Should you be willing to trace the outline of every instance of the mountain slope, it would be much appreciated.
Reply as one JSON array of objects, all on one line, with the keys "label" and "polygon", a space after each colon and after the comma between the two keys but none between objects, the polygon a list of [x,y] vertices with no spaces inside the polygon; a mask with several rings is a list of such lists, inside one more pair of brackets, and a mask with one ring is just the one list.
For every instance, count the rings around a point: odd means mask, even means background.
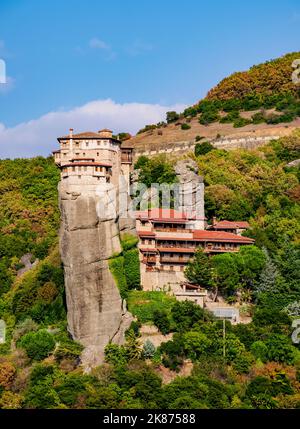
[{"label": "mountain slope", "polygon": [[129,141],[138,148],[143,147],[149,148],[162,144],[173,142],[189,141],[202,138],[213,139],[225,136],[234,137],[242,137],[250,135],[259,136],[281,136],[288,135],[300,125],[300,86],[292,82],[292,74],[294,70],[292,64],[295,59],[300,58],[300,51],[252,67],[247,71],[237,72],[224,79],[207,93],[207,97],[194,105],[187,108],[181,113],[171,112],[167,113],[167,121],[156,124],[148,125]]}]

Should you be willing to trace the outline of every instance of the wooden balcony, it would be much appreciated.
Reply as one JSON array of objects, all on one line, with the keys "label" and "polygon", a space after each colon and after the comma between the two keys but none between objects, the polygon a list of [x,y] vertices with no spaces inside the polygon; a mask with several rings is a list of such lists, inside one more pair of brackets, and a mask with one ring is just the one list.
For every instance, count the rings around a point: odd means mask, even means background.
[{"label": "wooden balcony", "polygon": [[130,153],[123,153],[122,151],[121,156],[121,162],[124,163],[130,163],[131,165],[132,161],[132,154]]},{"label": "wooden balcony", "polygon": [[191,257],[177,257],[161,256],[160,261],[162,263],[166,263],[175,264],[179,263],[180,264],[185,264],[189,262],[190,258]]},{"label": "wooden balcony", "polygon": [[156,257],[154,256],[144,256],[142,260],[143,263],[148,264],[155,264],[156,262]]}]

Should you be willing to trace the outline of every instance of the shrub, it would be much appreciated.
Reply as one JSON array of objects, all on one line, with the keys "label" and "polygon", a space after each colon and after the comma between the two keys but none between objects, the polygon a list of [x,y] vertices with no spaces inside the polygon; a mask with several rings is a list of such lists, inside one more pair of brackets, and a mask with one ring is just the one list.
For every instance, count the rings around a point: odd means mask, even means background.
[{"label": "shrub", "polygon": [[265,121],[265,117],[263,113],[262,112],[258,112],[251,116],[251,117],[253,124],[257,124],[264,123]]},{"label": "shrub", "polygon": [[164,336],[170,332],[170,322],[166,311],[159,310],[155,310],[153,314],[153,322],[157,327]]},{"label": "shrub", "polygon": [[142,323],[153,322],[154,318],[154,314],[155,310],[166,311],[169,316],[170,315],[171,309],[176,301],[175,297],[170,296],[163,292],[153,291],[130,291],[128,295],[128,308],[131,313]]},{"label": "shrub", "polygon": [[143,155],[141,155],[138,159],[136,163],[134,165],[134,169],[139,169],[143,167],[149,162],[149,158],[147,156]]},{"label": "shrub", "polygon": [[180,117],[178,113],[174,111],[168,111],[170,112],[166,112],[166,117],[167,123],[171,123],[177,121],[179,118]]},{"label": "shrub", "polygon": [[262,363],[263,362],[267,362],[268,358],[268,350],[267,346],[263,341],[259,340],[260,341],[255,341],[251,346],[251,352],[254,356],[256,359],[260,359]]},{"label": "shrub", "polygon": [[174,335],[173,341],[169,341],[162,343],[159,348],[162,358],[162,362],[164,366],[173,370],[177,371],[182,364],[184,359],[184,344],[183,339],[178,336]]},{"label": "shrub", "polygon": [[152,343],[148,338],[144,344],[143,349],[143,355],[146,359],[150,359],[155,355],[156,349],[153,343]]},{"label": "shrub", "polygon": [[126,364],[127,360],[126,350],[123,346],[119,346],[115,344],[111,343],[109,343],[105,348],[105,358],[107,362],[112,364],[115,365],[122,365]]},{"label": "shrub", "polygon": [[292,345],[290,339],[284,335],[278,334],[272,334],[266,341],[267,350],[267,354],[268,360],[272,361],[285,363],[291,365],[294,363],[295,349]]},{"label": "shrub", "polygon": [[182,332],[187,331],[192,328],[195,323],[205,319],[206,315],[205,311],[198,305],[190,301],[185,301],[181,302],[176,302],[172,308],[171,313],[173,319],[176,325],[176,330]]},{"label": "shrub", "polygon": [[194,361],[201,357],[201,355],[208,353],[209,347],[211,346],[212,342],[205,334],[197,331],[190,331],[185,333],[183,337],[184,345],[184,349],[187,357]]},{"label": "shrub", "polygon": [[181,129],[184,130],[188,130],[192,127],[186,123],[182,123],[184,124],[181,124]]},{"label": "shrub", "polygon": [[123,251],[126,251],[136,247],[137,244],[139,240],[138,241],[138,237],[132,234],[126,233],[124,233],[121,237],[121,243]]},{"label": "shrub", "polygon": [[122,256],[116,256],[118,257],[114,257],[109,260],[109,267],[112,274],[116,282],[120,292],[120,294],[123,299],[127,297],[128,292],[128,288],[124,267],[124,257]]},{"label": "shrub", "polygon": [[13,337],[15,341],[16,341],[23,336],[29,332],[38,330],[38,324],[31,319],[32,318],[28,318],[18,324],[17,325],[15,329]]},{"label": "shrub", "polygon": [[37,332],[30,332],[24,335],[17,343],[18,347],[24,348],[29,358],[33,360],[41,360],[47,357],[53,350],[55,346],[55,341],[52,335],[45,330],[41,330]]},{"label": "shrub", "polygon": [[124,252],[124,268],[127,286],[128,289],[139,289],[141,288],[140,279],[141,281],[140,275],[140,271],[139,252],[137,248],[133,248],[129,250]]},{"label": "shrub", "polygon": [[209,125],[210,123],[217,122],[220,118],[220,116],[217,111],[209,111],[201,114],[201,116],[199,120],[199,123],[203,125]]},{"label": "shrub", "polygon": [[16,373],[16,368],[9,362],[2,362],[4,363],[0,363],[0,386],[5,389],[9,388],[13,381],[15,377]]},{"label": "shrub", "polygon": [[194,152],[196,157],[197,156],[205,155],[208,153],[212,150],[214,149],[213,145],[210,143],[206,141],[205,142],[199,143],[198,142],[195,146]]},{"label": "shrub", "polygon": [[48,282],[46,282],[43,286],[38,289],[37,294],[37,298],[42,301],[46,303],[49,303],[53,301],[58,294],[59,292],[54,282],[50,281]]},{"label": "shrub", "polygon": [[241,117],[237,119],[233,122],[233,126],[236,127],[234,128],[243,127],[247,125],[251,124],[251,120],[244,118]]},{"label": "shrub", "polygon": [[19,409],[21,408],[23,399],[21,395],[10,391],[4,391],[0,398],[0,408],[5,409]]}]

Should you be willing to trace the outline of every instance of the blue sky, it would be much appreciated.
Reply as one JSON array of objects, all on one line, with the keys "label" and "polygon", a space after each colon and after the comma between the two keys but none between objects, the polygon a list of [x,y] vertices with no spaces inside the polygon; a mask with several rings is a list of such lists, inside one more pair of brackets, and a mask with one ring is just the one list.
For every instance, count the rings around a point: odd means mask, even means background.
[{"label": "blue sky", "polygon": [[[116,131],[128,130],[134,132],[145,124],[163,118],[165,110],[175,107],[179,108],[193,103],[205,95],[207,91],[221,79],[232,72],[245,69],[254,64],[300,49],[300,0],[271,0],[244,2],[238,1],[160,0],[114,0],[108,1],[80,0],[0,0],[0,57],[6,61],[8,80],[6,85],[0,84],[0,156],[47,154],[56,133],[65,131],[71,126],[82,129],[97,125],[114,127]],[[37,147],[43,129],[43,141]],[[11,145],[11,153],[7,152],[7,145]]]}]

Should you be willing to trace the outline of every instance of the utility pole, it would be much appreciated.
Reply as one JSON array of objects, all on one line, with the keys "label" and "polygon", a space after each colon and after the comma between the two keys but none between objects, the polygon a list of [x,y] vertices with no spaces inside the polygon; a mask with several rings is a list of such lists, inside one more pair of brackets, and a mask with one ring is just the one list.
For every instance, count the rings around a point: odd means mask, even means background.
[{"label": "utility pole", "polygon": [[225,344],[226,338],[226,328],[225,319],[223,319],[223,356],[225,360],[226,354],[226,348]]}]

